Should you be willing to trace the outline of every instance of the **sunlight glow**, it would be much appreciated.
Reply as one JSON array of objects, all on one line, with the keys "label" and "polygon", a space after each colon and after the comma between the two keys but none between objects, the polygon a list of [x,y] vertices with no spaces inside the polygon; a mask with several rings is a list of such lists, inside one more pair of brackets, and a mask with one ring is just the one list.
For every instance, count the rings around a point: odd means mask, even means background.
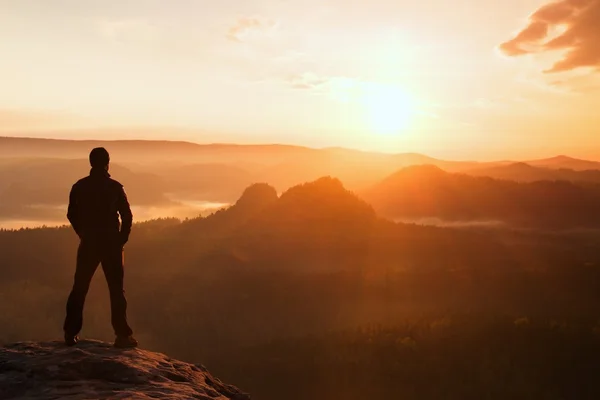
[{"label": "sunlight glow", "polygon": [[390,85],[374,84],[370,84],[366,86],[361,99],[367,114],[368,123],[369,127],[374,133],[390,135],[399,133],[408,127],[414,112],[414,107],[412,99],[405,91],[398,87]]},{"label": "sunlight glow", "polygon": [[407,91],[397,85],[363,81],[347,78],[336,78],[330,80],[329,85],[331,99],[343,103],[349,103],[357,105],[364,121],[364,127],[370,132],[383,135],[393,135],[401,132],[409,126],[414,116],[417,112],[415,100]]}]

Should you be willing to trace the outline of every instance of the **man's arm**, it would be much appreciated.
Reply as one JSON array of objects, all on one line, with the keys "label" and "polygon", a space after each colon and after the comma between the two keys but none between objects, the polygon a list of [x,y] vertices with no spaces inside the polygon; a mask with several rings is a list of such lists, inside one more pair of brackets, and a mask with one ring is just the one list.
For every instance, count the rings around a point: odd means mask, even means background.
[{"label": "man's arm", "polygon": [[132,226],[133,217],[129,203],[124,189],[121,185],[119,191],[118,207],[118,211],[121,218],[121,228],[120,232],[123,245],[128,241]]},{"label": "man's arm", "polygon": [[79,213],[77,200],[76,187],[74,184],[70,192],[68,209],[67,213],[67,217],[72,227],[79,237],[81,237],[80,225],[79,220]]}]

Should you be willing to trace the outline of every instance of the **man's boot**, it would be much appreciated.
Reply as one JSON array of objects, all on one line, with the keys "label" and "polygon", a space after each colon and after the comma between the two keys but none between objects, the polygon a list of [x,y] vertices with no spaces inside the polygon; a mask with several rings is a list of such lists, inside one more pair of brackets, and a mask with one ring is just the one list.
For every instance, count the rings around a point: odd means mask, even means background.
[{"label": "man's boot", "polygon": [[79,340],[79,337],[76,335],[72,335],[65,333],[64,337],[65,343],[68,346],[73,346],[77,344]]},{"label": "man's boot", "polygon": [[115,341],[114,343],[114,347],[121,348],[134,348],[138,346],[138,341],[131,335],[127,336],[117,336]]}]

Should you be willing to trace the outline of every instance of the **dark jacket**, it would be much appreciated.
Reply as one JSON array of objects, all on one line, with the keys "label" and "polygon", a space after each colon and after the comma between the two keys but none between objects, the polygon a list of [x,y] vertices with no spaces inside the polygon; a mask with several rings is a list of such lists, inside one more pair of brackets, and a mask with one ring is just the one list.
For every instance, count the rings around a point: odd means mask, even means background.
[{"label": "dark jacket", "polygon": [[[67,217],[75,231],[82,240],[88,239],[93,240],[119,240],[123,245],[127,242],[131,229],[133,217],[128,200],[122,185],[118,182],[110,178],[110,174],[106,170],[92,168],[90,175],[80,180],[73,185],[70,193]],[[119,223],[119,214],[123,222]]]}]

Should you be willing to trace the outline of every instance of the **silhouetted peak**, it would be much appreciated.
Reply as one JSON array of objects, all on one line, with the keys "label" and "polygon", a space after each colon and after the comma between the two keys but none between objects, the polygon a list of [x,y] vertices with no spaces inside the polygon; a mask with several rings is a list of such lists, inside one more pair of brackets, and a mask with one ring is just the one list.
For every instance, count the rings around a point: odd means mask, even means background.
[{"label": "silhouetted peak", "polygon": [[343,215],[351,218],[359,214],[361,215],[374,216],[375,214],[371,206],[359,198],[353,193],[345,188],[339,179],[327,176],[318,179],[314,181],[295,186],[284,193],[277,204],[280,212],[301,215],[319,214],[331,217],[335,215]]},{"label": "silhouetted peak", "polygon": [[86,340],[73,347],[67,347],[61,342],[23,342],[13,344],[0,348],[0,392],[3,399],[92,398],[147,398],[178,399],[187,398],[231,400],[250,400],[250,397],[233,386],[224,384],[208,372],[205,367],[171,359],[163,354],[139,349],[131,350],[116,349],[109,344],[98,341]]},{"label": "silhouetted peak", "polygon": [[541,166],[554,169],[558,168],[563,169],[563,168],[577,170],[587,170],[600,169],[600,162],[593,161],[575,158],[564,155],[560,155],[552,158],[530,161],[529,163],[535,166]]},{"label": "silhouetted peak", "polygon": [[343,185],[343,184],[339,179],[328,176],[317,179],[314,181],[298,185],[291,188],[282,195],[281,198],[284,203],[288,198],[303,196],[313,197],[334,198],[340,196],[352,195]]},{"label": "silhouetted peak", "polygon": [[583,161],[566,155],[557,155],[559,156],[552,157],[547,159],[547,161],[563,162],[574,161]]},{"label": "silhouetted peak", "polygon": [[278,197],[276,189],[268,184],[264,183],[256,183],[246,188],[241,196],[235,204],[236,207],[247,208],[265,207],[277,201]]},{"label": "silhouetted peak", "polygon": [[516,162],[507,166],[507,168],[509,168],[517,170],[534,170],[537,168],[533,166],[524,162]]},{"label": "silhouetted peak", "polygon": [[577,158],[572,157],[565,155],[560,155],[553,157],[534,161],[533,164],[538,164],[543,166],[547,165],[548,166],[573,166],[577,168],[582,166],[586,166],[596,164],[596,162]]},{"label": "silhouetted peak", "polygon": [[399,153],[392,156],[394,158],[402,164],[409,165],[418,166],[435,162],[440,161],[428,156],[417,153]]},{"label": "silhouetted peak", "polygon": [[566,155],[559,155],[553,157],[531,161],[532,164],[546,164],[550,165],[555,164],[564,164],[577,163],[575,164],[584,163],[596,163],[592,161],[571,157]]},{"label": "silhouetted peak", "polygon": [[426,165],[419,165],[406,167],[402,169],[390,176],[387,180],[414,180],[421,181],[444,178],[450,174],[435,165]]}]

